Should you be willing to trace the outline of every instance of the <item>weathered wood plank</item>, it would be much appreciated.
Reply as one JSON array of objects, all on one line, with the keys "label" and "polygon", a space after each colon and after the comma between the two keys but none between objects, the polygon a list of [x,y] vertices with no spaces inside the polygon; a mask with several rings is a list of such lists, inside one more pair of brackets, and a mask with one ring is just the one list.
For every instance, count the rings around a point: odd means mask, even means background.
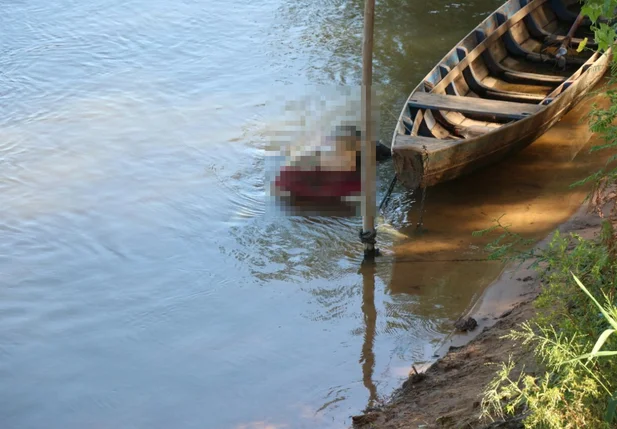
[{"label": "weathered wood plank", "polygon": [[[463,76],[469,88],[478,95],[483,98],[513,102],[523,103],[534,102],[539,103],[544,99],[544,95],[541,95],[530,93],[507,91],[502,90],[485,85],[476,75],[473,64],[463,70]],[[497,80],[499,78],[494,76],[493,79]]]},{"label": "weathered wood plank", "polygon": [[[498,62],[489,48],[482,53],[482,57],[487,68],[496,76],[501,78],[505,81],[515,83],[519,83],[535,85],[552,85],[556,86],[560,84],[566,79],[562,76],[548,75],[536,73],[529,73],[517,71],[509,68]],[[467,54],[466,50],[462,47],[457,47],[457,53],[460,59],[464,58]],[[476,32],[476,37],[480,38],[484,33],[478,30]]]},{"label": "weathered wood plank", "polygon": [[[534,0],[515,13],[502,25],[496,28],[487,38],[468,53],[466,57],[457,64],[453,69],[462,69],[466,67],[482,54],[490,45],[508,31],[508,29],[523,19],[528,14],[548,1],[549,0]],[[451,73],[435,85],[433,92],[444,92],[446,86],[454,80],[452,73]]]},{"label": "weathered wood plank", "polygon": [[[557,64],[558,60],[542,53],[533,52],[523,47],[515,38],[511,28],[506,31],[502,37],[502,39],[509,53],[517,57],[522,57],[529,61],[533,62]],[[569,56],[567,63],[569,65],[580,65],[585,63],[585,59],[574,56]],[[496,13],[496,17],[499,24],[502,25],[508,22],[508,18],[502,13]]]},{"label": "weathered wood plank", "polygon": [[[397,124],[392,143],[392,157],[396,173],[400,183],[413,190],[420,186],[430,186],[462,176],[501,160],[527,146],[552,126],[596,84],[609,66],[610,51],[602,55],[596,52],[593,56],[585,61],[585,65],[566,77],[566,81],[550,92],[540,105],[477,99],[475,93],[470,93],[462,72],[469,65],[480,66],[473,62],[486,50],[495,46],[503,47],[502,43],[494,43],[514,25],[522,25],[521,19],[533,9],[539,27],[545,31],[558,31],[552,23],[556,18],[549,6],[551,0],[532,0],[517,11],[522,0],[510,0],[496,11],[508,15],[514,11],[506,23],[495,28],[491,20],[498,20],[495,13],[479,28],[493,28],[487,34],[487,40],[474,43],[472,31],[459,46],[465,46],[471,51],[457,63],[452,57],[455,51],[449,52],[425,79],[435,82],[435,86],[419,84],[412,92],[401,116],[409,112],[424,122],[422,112],[431,113],[440,124],[458,138],[430,138],[424,131],[425,126],[419,127],[417,121],[414,125],[421,136],[408,135],[410,129]],[[514,113],[524,116],[519,120],[501,117],[488,123],[472,121],[465,116],[488,116],[502,113],[517,106],[525,110]],[[525,69],[513,79],[533,79],[538,70]],[[487,86],[495,85],[495,81],[483,77],[482,82]],[[478,66],[475,71],[478,77],[484,74],[484,70]],[[522,43],[525,49],[536,51],[530,44]],[[519,71],[510,62],[501,65]],[[449,103],[437,103],[440,97]],[[457,92],[468,97],[453,96]],[[468,111],[484,113],[459,113]],[[443,79],[437,81],[439,74]],[[550,28],[544,21],[551,23]],[[448,65],[452,71],[447,72]]]},{"label": "weathered wood plank", "polygon": [[[560,43],[564,40],[565,36],[555,35],[550,32],[545,30],[532,13],[523,18],[527,29],[532,36],[539,39],[544,39],[548,43]],[[586,45],[589,49],[597,49],[598,45],[594,40],[589,40]],[[571,38],[571,45],[578,45],[584,39],[578,38]],[[531,0],[521,0],[521,5],[524,6],[528,4]]]},{"label": "weathered wood plank", "polygon": [[542,106],[532,104],[509,102],[468,97],[464,97],[445,95],[430,93],[414,93],[409,100],[410,105],[417,108],[430,109],[437,109],[472,114],[488,114],[515,120],[521,119],[536,113],[542,109]]},{"label": "weathered wood plank", "polygon": [[411,131],[411,135],[417,135],[418,131],[420,128],[420,126],[424,119],[423,111],[422,110],[418,110],[416,114],[414,119],[413,124]]},{"label": "weathered wood plank", "polygon": [[563,83],[548,94],[543,102],[543,105],[546,101],[546,100],[553,99],[560,95],[565,89],[575,81],[590,67],[598,60],[601,54],[599,52],[595,52],[587,61],[584,65],[583,65],[574,73]]},{"label": "weathered wood plank", "polygon": [[421,151],[426,146],[426,150],[430,152],[451,147],[461,143],[465,139],[440,139],[429,137],[404,135],[400,134],[395,137],[395,140],[397,150],[403,150],[408,149]]},{"label": "weathered wood plank", "polygon": [[[545,37],[547,43],[562,43],[566,36],[554,35],[549,35]],[[593,40],[588,40],[586,43],[586,48],[593,49],[597,49],[599,44]],[[574,37],[570,39],[570,45],[578,47],[578,46],[584,39],[578,38],[574,38]]]}]

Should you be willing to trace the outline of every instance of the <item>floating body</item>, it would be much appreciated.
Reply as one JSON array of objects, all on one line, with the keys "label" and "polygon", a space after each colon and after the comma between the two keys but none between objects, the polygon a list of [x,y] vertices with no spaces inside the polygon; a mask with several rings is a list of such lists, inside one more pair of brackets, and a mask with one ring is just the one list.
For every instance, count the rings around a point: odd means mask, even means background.
[{"label": "floating body", "polygon": [[[318,145],[311,147],[301,147],[289,156],[290,161],[283,166],[275,180],[274,186],[276,195],[307,199],[353,199],[361,194],[361,136],[355,127],[337,127],[334,133]],[[378,161],[389,157],[391,150],[377,141],[376,155]]]},{"label": "floating body", "polygon": [[[404,106],[395,130],[392,142],[392,153],[395,169],[400,182],[410,189],[433,185],[453,179],[495,162],[527,146],[544,133],[588,93],[601,78],[609,66],[610,50],[602,54],[596,52],[589,20],[577,20],[580,9],[578,2],[570,5],[564,0],[509,0],[486,19],[449,52],[412,92]],[[571,45],[565,58],[565,66],[557,51],[575,22],[580,25],[570,40]],[[590,41],[582,52],[576,52],[577,46],[585,36]]]}]

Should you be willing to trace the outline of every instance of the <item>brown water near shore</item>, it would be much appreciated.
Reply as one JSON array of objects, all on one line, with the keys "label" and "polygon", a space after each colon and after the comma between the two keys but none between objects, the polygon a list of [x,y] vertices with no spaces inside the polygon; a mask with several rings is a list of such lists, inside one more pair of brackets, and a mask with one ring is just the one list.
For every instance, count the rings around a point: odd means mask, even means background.
[{"label": "brown water near shore", "polygon": [[[593,140],[585,118],[594,103],[602,103],[602,96],[594,96],[579,104],[548,132],[525,150],[503,162],[456,181],[442,184],[428,190],[422,226],[418,227],[420,216],[418,203],[412,210],[397,214],[404,216],[407,224],[401,223],[397,228],[398,233],[408,235],[396,241],[388,255],[392,263],[392,271],[387,290],[390,294],[430,296],[436,294],[449,297],[450,301],[460,303],[461,315],[473,307],[486,287],[498,277],[504,267],[503,262],[486,260],[487,256],[481,249],[499,235],[501,231],[481,237],[472,237],[470,233],[494,226],[496,220],[527,239],[540,240],[570,218],[579,209],[589,190],[588,186],[574,187],[569,186],[602,167],[606,159],[606,152],[590,152],[591,147],[600,144],[597,138]],[[425,308],[414,308],[415,312],[430,311]],[[410,370],[408,366],[399,370],[401,374]],[[418,366],[428,361],[415,361]]]},{"label": "brown water near shore", "polygon": [[[482,415],[480,404],[485,390],[494,377],[499,364],[513,362],[515,366],[512,375],[515,379],[522,370],[532,375],[539,367],[531,349],[518,341],[506,338],[512,330],[517,330],[536,314],[535,300],[542,289],[541,271],[534,267],[534,257],[511,262],[497,279],[493,281],[467,315],[474,317],[478,324],[475,329],[465,332],[453,332],[438,351],[439,358],[433,362],[413,365],[414,371],[396,392],[393,399],[381,406],[371,408],[353,418],[354,427],[361,428],[408,429],[420,427],[433,428],[450,427],[485,428],[494,427],[496,422]],[[603,219],[585,203],[564,223],[557,228],[560,234],[575,234],[587,240],[596,240],[601,231]],[[552,232],[536,245],[536,249],[546,249],[553,236]],[[591,145],[602,143],[596,136],[592,136]],[[612,204],[608,203],[603,210],[605,215],[609,213]],[[504,427],[516,426],[514,421]]]}]

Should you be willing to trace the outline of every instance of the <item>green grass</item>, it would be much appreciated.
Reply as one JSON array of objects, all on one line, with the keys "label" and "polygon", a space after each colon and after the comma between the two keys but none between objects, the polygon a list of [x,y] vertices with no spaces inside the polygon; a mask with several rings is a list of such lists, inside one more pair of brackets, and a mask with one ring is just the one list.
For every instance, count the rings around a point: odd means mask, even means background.
[{"label": "green grass", "polygon": [[[492,259],[508,259],[532,256],[536,258],[536,267],[542,267],[542,289],[534,304],[537,311],[535,317],[507,336],[532,349],[539,367],[533,372],[522,370],[518,376],[514,376],[515,362],[509,361],[498,366],[494,379],[486,388],[481,408],[485,417],[507,419],[517,415],[526,428],[604,428],[617,427],[617,241],[611,221],[604,221],[599,239],[587,240],[575,234],[562,235],[556,231],[546,251],[528,251],[530,242],[497,221],[494,227],[473,234],[480,235],[499,231],[500,235],[485,248]],[[617,194],[609,192],[617,186],[617,91],[609,89],[604,91],[608,107],[594,106],[588,117],[590,130],[602,137],[603,142],[590,150],[607,152],[605,167],[571,186],[592,184],[588,201],[601,217],[605,206],[613,204],[613,216]],[[583,0],[583,13],[596,22],[599,16],[613,16],[617,0]],[[617,38],[617,27],[601,23],[594,25],[595,39],[602,51],[614,46]],[[617,76],[616,48],[611,68],[611,84]]]},{"label": "green grass", "polygon": [[543,262],[543,288],[535,304],[538,313],[535,318],[509,334],[509,338],[516,340],[524,347],[532,347],[540,368],[539,374],[522,372],[520,376],[512,377],[515,362],[501,364],[494,379],[485,390],[482,406],[484,416],[503,419],[513,416],[524,416],[523,423],[526,428],[602,428],[615,427],[615,390],[617,386],[617,335],[612,335],[617,329],[617,263],[614,232],[609,222],[604,222],[600,241],[588,241],[574,234],[563,235],[556,232],[548,247],[540,256]]}]

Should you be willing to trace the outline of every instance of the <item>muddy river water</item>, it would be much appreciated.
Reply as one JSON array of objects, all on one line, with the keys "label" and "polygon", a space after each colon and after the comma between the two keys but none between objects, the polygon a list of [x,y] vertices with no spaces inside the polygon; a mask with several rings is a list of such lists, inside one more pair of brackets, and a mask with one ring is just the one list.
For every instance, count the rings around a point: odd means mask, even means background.
[{"label": "muddy river water", "polygon": [[[473,238],[470,232],[490,226],[497,216],[527,236],[540,238],[573,213],[584,193],[568,187],[601,161],[587,153],[588,131],[578,122],[586,106],[579,107],[549,133],[516,157],[462,180],[431,189],[427,194],[422,233],[415,228],[419,218],[417,198],[397,190],[380,225],[379,242],[383,255],[370,277],[360,272],[359,218],[290,217],[268,210],[265,154],[273,140],[293,140],[293,130],[317,130],[320,124],[350,114],[353,102],[341,89],[359,84],[362,4],[359,0],[262,0],[133,0],[122,2],[107,0],[23,0],[4,3],[0,15],[0,91],[0,418],[2,429],[165,428],[259,429],[290,428],[342,428],[368,403],[386,397],[408,373],[411,363],[428,361],[452,328],[452,322],[468,309],[503,268],[480,252],[487,239]],[[380,135],[387,142],[402,102],[435,61],[500,3],[492,0],[420,2],[378,1],[375,78],[381,92]],[[378,168],[380,196],[393,172],[387,162]]]}]

